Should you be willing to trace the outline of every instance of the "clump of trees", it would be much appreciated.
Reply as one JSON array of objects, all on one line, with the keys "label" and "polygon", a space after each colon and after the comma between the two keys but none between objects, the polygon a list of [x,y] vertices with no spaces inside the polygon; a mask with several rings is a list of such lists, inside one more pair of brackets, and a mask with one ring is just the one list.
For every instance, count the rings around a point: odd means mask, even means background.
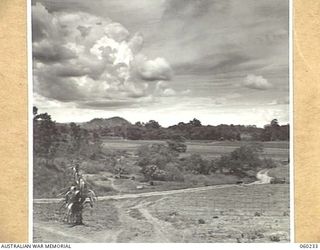
[{"label": "clump of trees", "polygon": [[245,177],[247,176],[252,177],[256,175],[257,171],[266,168],[271,168],[276,167],[275,163],[272,159],[268,158],[261,158],[261,154],[263,150],[262,146],[259,144],[251,144],[249,145],[244,145],[236,149],[229,154],[222,156],[217,160],[216,165],[217,169],[219,169],[221,173],[225,172],[225,171],[229,174],[235,175],[241,177]]},{"label": "clump of trees", "polygon": [[270,124],[265,125],[261,135],[261,140],[264,141],[282,141],[289,140],[290,131],[289,126],[290,125],[279,125],[278,121],[277,119],[273,119],[270,123]]},{"label": "clump of trees", "polygon": [[215,162],[212,160],[208,160],[204,158],[199,154],[192,154],[184,159],[183,159],[182,163],[185,171],[190,173],[195,174],[208,175],[212,173],[215,173],[217,169],[216,170]]},{"label": "clump of trees", "polygon": [[213,161],[204,159],[198,154],[194,154],[185,157],[181,157],[180,154],[186,151],[187,147],[185,143],[180,140],[176,141],[168,141],[166,145],[162,144],[155,144],[145,145],[141,146],[138,152],[139,158],[138,164],[141,168],[141,172],[144,176],[147,181],[153,180],[166,181],[184,181],[184,174],[188,173],[197,174],[208,175],[216,171]]},{"label": "clump of trees", "polygon": [[151,119],[148,123],[136,122],[135,124],[124,127],[116,127],[111,130],[106,128],[96,131],[102,135],[109,135],[120,136],[127,139],[136,140],[175,140],[176,135],[189,140],[237,140],[266,141],[289,140],[289,125],[279,125],[276,119],[272,120],[270,124],[265,125],[264,128],[260,128],[253,125],[229,125],[223,124],[215,126],[209,125],[202,125],[201,121],[195,118],[187,123],[180,122],[176,125],[171,126],[167,128],[162,127],[157,121]]},{"label": "clump of trees", "polygon": [[242,178],[247,177],[254,178],[259,170],[266,168],[271,168],[276,167],[276,163],[271,158],[263,158],[261,154],[263,150],[262,145],[257,143],[253,143],[251,144],[243,145],[230,153],[222,156],[215,160],[211,160],[204,158],[199,154],[190,154],[192,155],[181,157],[180,152],[169,146],[171,144],[154,144],[141,146],[139,153],[139,159],[138,164],[141,168],[141,172],[147,181],[153,180],[166,181],[183,181],[185,175],[209,175],[218,173],[220,174],[236,176]]},{"label": "clump of trees", "polygon": [[74,158],[84,155],[86,156],[99,153],[101,148],[101,139],[98,133],[94,131],[89,131],[80,127],[80,126],[75,123],[65,124],[58,124],[52,120],[50,115],[47,113],[38,113],[38,109],[34,106],[33,111],[33,125],[34,153],[36,157],[42,157],[47,159],[48,161],[54,159],[54,157],[66,155],[71,156]]},{"label": "clump of trees", "polygon": [[[68,170],[68,165],[75,159],[94,159],[100,156],[101,150],[101,140],[99,134],[94,131],[89,131],[74,123],[66,124],[60,124],[55,122],[48,113],[39,113],[37,107],[33,107],[33,146],[34,186],[34,194],[36,197],[40,197],[44,195],[49,196],[55,196],[61,188],[67,186],[70,181],[70,174]],[[56,178],[51,178],[52,175]]]},{"label": "clump of trees", "polygon": [[153,144],[141,146],[138,152],[139,158],[138,164],[141,168],[141,172],[144,176],[147,181],[151,180],[172,181],[180,181],[184,179],[179,168],[178,152],[169,148],[167,145],[159,144]]},{"label": "clump of trees", "polygon": [[167,140],[167,143],[170,150],[180,153],[182,153],[186,152],[187,148],[187,147],[185,143],[186,139],[184,137],[177,135],[176,136],[172,136],[174,137],[170,140]]},{"label": "clump of trees", "polygon": [[35,107],[33,107],[33,141],[34,139],[33,148],[33,152],[37,155],[46,157],[47,162],[54,157],[60,144],[58,139],[57,141],[58,134],[58,130],[55,122],[51,118],[50,114],[44,113],[38,114],[38,109]]}]

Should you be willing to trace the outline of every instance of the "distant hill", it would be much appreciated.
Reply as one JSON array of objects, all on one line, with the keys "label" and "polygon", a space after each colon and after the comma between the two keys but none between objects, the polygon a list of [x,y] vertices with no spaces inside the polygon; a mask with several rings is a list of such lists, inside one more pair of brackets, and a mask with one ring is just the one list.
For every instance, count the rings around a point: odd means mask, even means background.
[{"label": "distant hill", "polygon": [[82,128],[90,130],[102,128],[111,128],[120,126],[127,126],[131,125],[131,123],[124,119],[120,117],[113,117],[111,118],[104,119],[102,118],[96,118],[88,122],[80,123],[79,124]]}]

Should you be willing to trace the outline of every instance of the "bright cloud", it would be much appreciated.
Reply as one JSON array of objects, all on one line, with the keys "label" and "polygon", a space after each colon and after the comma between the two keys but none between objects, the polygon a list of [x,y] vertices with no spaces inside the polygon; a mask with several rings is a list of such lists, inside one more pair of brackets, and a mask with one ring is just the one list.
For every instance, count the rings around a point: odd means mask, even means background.
[{"label": "bright cloud", "polygon": [[146,80],[152,81],[161,80],[170,80],[172,76],[172,70],[168,62],[163,58],[159,58],[159,57],[153,60],[147,60],[145,57],[141,56],[136,58],[136,63],[137,73],[140,77],[141,79]]},{"label": "bright cloud", "polygon": [[252,74],[249,75],[248,74],[244,81],[244,85],[245,87],[260,90],[266,90],[272,87],[272,84],[268,82],[269,81],[261,76],[257,76]]},{"label": "bright cloud", "polygon": [[[124,26],[105,17],[104,18],[81,12],[74,13],[60,12],[49,12],[42,4],[38,3],[32,7],[33,39],[34,75],[34,93],[50,100],[55,100],[63,102],[73,102],[77,107],[102,108],[128,106],[137,104],[150,100],[146,98],[152,90],[149,85],[149,81],[161,80],[166,81],[172,78],[172,70],[170,64],[162,57],[150,59],[140,53],[143,45],[143,36],[139,33],[131,34]],[[164,94],[171,95],[174,90],[167,90]]]}]

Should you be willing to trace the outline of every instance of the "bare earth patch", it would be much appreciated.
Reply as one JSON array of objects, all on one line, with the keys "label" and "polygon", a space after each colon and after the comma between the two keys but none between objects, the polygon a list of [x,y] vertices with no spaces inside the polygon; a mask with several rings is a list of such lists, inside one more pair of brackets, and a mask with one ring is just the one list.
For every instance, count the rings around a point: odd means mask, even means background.
[{"label": "bare earth patch", "polygon": [[93,210],[88,209],[84,216],[85,225],[72,227],[63,222],[57,210],[60,206],[56,204],[34,204],[34,242],[41,242],[271,242],[276,239],[285,242],[289,242],[289,184],[264,184],[263,185],[241,186],[232,186],[204,191],[179,193],[175,194],[115,200],[98,201],[97,205]]}]

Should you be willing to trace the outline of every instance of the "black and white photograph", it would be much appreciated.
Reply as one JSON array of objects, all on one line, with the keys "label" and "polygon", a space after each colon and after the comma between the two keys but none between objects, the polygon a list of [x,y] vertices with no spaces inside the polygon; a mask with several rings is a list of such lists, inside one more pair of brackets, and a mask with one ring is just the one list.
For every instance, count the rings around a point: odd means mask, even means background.
[{"label": "black and white photograph", "polygon": [[31,0],[32,93],[32,167],[32,242],[57,243],[290,243],[292,234],[290,189],[292,173],[290,126],[291,119],[290,54],[290,0]]}]

